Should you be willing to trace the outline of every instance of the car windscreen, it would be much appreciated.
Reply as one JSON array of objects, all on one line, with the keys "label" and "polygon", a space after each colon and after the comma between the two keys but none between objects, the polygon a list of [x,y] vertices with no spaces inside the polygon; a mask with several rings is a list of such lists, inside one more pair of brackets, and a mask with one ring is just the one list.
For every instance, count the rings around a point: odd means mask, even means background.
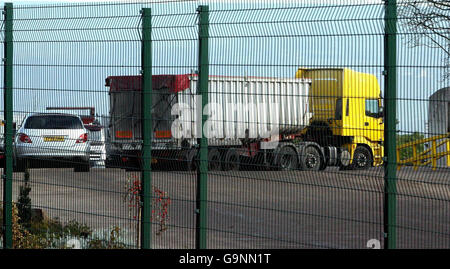
[{"label": "car windscreen", "polygon": [[27,119],[25,123],[25,128],[28,129],[83,129],[83,125],[79,118],[73,116],[55,115],[40,115],[38,116],[32,116]]}]

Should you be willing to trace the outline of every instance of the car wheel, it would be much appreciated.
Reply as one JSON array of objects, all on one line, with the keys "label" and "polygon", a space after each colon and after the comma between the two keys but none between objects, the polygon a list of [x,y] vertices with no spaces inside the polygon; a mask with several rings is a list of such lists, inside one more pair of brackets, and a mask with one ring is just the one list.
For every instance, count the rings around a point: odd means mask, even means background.
[{"label": "car wheel", "polygon": [[18,159],[17,159],[15,164],[13,166],[13,172],[25,172],[27,164],[28,164],[26,160]]},{"label": "car wheel", "polygon": [[83,163],[85,164],[81,164],[77,165],[74,169],[74,172],[90,172],[90,167],[89,163]]}]

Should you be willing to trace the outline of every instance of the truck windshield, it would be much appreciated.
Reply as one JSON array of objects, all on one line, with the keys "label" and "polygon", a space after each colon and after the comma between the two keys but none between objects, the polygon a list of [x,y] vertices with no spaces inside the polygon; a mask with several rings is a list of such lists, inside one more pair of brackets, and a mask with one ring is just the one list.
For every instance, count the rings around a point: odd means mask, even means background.
[{"label": "truck windshield", "polygon": [[78,118],[73,116],[59,115],[39,115],[37,116],[32,116],[27,119],[25,125],[25,129],[83,129],[82,121]]}]

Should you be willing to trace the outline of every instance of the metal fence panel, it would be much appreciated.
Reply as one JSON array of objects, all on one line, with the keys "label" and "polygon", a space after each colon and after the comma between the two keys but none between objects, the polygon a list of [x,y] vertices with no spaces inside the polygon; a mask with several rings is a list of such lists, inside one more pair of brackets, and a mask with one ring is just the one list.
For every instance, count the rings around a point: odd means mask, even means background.
[{"label": "metal fence panel", "polygon": [[[14,128],[13,157],[6,156],[14,168],[10,181],[2,180],[2,202],[3,248],[199,248],[218,249],[333,248],[448,248],[450,141],[450,113],[448,23],[448,9],[438,8],[446,2],[412,1],[250,1],[186,1],[165,1],[27,5],[13,5],[13,40],[9,42],[7,17],[2,20],[3,55],[14,45],[12,64],[4,61],[2,75],[6,129]],[[74,137],[75,145],[66,148],[74,155],[78,143],[89,143],[91,150],[89,170],[80,160],[66,162],[61,156],[49,159],[48,149],[71,140],[61,131],[31,134],[23,120],[31,113],[49,113],[81,115],[88,136]],[[45,156],[22,158],[19,148],[38,142],[45,139],[35,150],[48,152]],[[13,108],[8,119],[7,104],[13,102]],[[14,238],[17,231],[26,239]],[[12,101],[7,98],[12,86]]]},{"label": "metal fence panel", "polygon": [[[398,62],[397,66],[398,78],[397,108],[398,113],[397,134],[397,149],[402,166],[398,169],[397,244],[397,248],[448,248],[450,244],[450,235],[445,223],[449,221],[449,216],[448,212],[450,204],[448,174],[449,176],[449,155],[444,153],[448,150],[445,137],[449,136],[448,121],[448,111],[449,94],[445,95],[445,88],[449,85],[448,74],[449,69],[448,62],[448,25],[444,18],[449,14],[448,9],[441,9],[446,5],[446,1],[438,1],[435,5],[426,0],[416,5],[411,1],[398,2],[398,33],[397,37],[398,55]],[[427,20],[432,20],[431,24],[426,23]],[[419,22],[425,23],[422,27]]]}]

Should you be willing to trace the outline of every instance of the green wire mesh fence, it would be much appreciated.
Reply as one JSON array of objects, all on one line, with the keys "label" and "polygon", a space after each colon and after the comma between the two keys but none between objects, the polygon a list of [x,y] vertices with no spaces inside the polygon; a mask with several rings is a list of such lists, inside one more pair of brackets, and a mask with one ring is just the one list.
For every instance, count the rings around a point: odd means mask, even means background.
[{"label": "green wire mesh fence", "polygon": [[[449,223],[449,136],[450,129],[448,4],[443,1],[350,1],[159,1],[26,5],[15,5],[5,13],[12,12],[12,41],[8,41],[8,19],[2,19],[2,55],[7,54],[6,47],[13,45],[12,66],[2,64],[2,69],[12,70],[12,109],[5,95],[9,88],[4,82],[2,111],[13,114],[11,128],[13,137],[11,157],[3,153],[2,160],[11,159],[13,172],[10,180],[6,168],[2,187],[3,248],[199,248],[222,249],[305,248],[448,248],[450,243]],[[2,71],[2,81],[8,81]]]}]

